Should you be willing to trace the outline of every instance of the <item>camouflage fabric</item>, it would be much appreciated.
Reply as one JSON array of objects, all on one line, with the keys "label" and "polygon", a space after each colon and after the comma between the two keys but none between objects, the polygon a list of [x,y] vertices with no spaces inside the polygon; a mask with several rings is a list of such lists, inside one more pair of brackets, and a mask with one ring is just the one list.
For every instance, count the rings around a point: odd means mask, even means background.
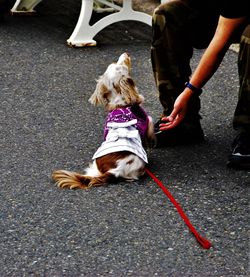
[{"label": "camouflage fabric", "polygon": [[235,129],[241,129],[250,131],[250,23],[245,29],[241,37],[240,45],[240,49],[238,58],[239,80],[240,86],[239,93],[239,97],[237,105],[234,116],[233,124]]},{"label": "camouflage fabric", "polygon": [[[219,14],[206,13],[190,6],[189,1],[181,0],[172,0],[157,7],[154,12],[152,22],[152,34],[151,57],[152,67],[155,80],[159,95],[159,99],[163,109],[163,114],[167,115],[171,113],[176,98],[183,91],[186,80],[187,82],[191,74],[190,61],[193,54],[193,48],[201,49],[207,47],[214,34],[217,25]],[[239,128],[243,119],[245,123],[249,125],[250,121],[249,115],[250,111],[249,78],[250,67],[249,46],[249,31],[245,31],[241,41],[241,49],[239,57],[240,79],[241,86],[239,100],[234,119],[234,127]],[[189,109],[186,120],[191,122],[199,117],[200,104],[200,100],[198,96],[193,96],[189,103]]]}]

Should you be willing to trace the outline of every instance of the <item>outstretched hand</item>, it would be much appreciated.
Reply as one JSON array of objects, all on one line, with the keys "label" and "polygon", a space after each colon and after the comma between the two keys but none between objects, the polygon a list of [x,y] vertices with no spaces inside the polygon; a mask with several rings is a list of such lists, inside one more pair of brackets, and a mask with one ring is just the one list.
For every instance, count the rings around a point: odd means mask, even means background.
[{"label": "outstretched hand", "polygon": [[163,121],[165,121],[165,123],[162,123],[158,126],[160,127],[160,131],[171,129],[177,126],[182,122],[185,117],[187,113],[188,107],[188,101],[191,95],[190,93],[185,93],[185,91],[179,95],[174,104],[174,107],[172,113],[168,116],[161,119]]}]

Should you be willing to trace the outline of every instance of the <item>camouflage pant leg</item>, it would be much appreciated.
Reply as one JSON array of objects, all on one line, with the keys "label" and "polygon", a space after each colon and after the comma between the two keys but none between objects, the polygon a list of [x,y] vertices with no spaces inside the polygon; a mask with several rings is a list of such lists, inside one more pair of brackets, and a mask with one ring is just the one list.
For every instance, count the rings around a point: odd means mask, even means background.
[{"label": "camouflage pant leg", "polygon": [[[176,0],[161,5],[155,9],[153,16],[152,27],[153,32],[152,36],[151,57],[152,67],[155,80],[159,95],[160,102],[163,107],[163,113],[167,115],[172,111],[175,100],[184,88],[184,84],[189,78],[191,74],[190,62],[193,52],[193,47],[200,48],[205,48],[209,42],[215,29],[215,22],[214,18],[211,14],[206,17],[203,12],[202,17],[201,17],[198,11],[188,5],[188,1],[182,0]],[[188,114],[186,118],[199,117],[200,104],[200,100],[197,96],[193,96],[189,103],[190,105]],[[210,23],[213,19],[213,24]],[[216,21],[218,17],[216,14]]]},{"label": "camouflage pant leg", "polygon": [[236,130],[241,129],[250,131],[250,23],[245,29],[241,37],[240,45],[240,49],[238,59],[239,81],[240,81],[239,96],[237,106],[235,112],[233,121],[233,125]]}]

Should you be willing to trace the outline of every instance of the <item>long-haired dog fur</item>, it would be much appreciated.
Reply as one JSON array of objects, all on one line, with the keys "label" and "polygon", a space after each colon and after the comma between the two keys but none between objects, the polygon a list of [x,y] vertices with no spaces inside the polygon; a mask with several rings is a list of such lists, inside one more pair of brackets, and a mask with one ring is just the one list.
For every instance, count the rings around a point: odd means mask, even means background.
[{"label": "long-haired dog fur", "polygon": [[103,75],[98,78],[95,91],[88,101],[92,104],[104,106],[108,113],[105,126],[104,135],[104,141],[95,154],[93,158],[93,162],[85,169],[85,174],[61,170],[54,171],[52,175],[53,180],[57,183],[58,187],[71,189],[76,188],[85,189],[94,186],[99,186],[108,183],[117,181],[119,179],[130,181],[136,180],[144,174],[145,165],[147,162],[147,156],[143,146],[154,144],[155,137],[152,118],[148,116],[141,106],[144,100],[143,96],[139,94],[136,86],[130,75],[131,65],[131,59],[127,53],[123,53],[119,58],[117,62],[110,64]]}]

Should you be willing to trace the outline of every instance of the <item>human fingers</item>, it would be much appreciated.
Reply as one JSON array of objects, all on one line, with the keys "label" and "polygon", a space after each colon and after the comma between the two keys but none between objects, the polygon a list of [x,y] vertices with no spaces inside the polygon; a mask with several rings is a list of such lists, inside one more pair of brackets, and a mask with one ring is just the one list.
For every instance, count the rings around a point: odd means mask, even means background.
[{"label": "human fingers", "polygon": [[173,120],[175,121],[160,124],[159,127],[160,127],[160,131],[162,131],[174,128],[175,127],[179,124],[177,120]]},{"label": "human fingers", "polygon": [[162,118],[162,121],[166,121],[166,123],[161,123],[159,126],[161,131],[167,130],[173,128],[177,126],[181,123],[184,118],[185,117],[181,114],[177,114],[176,116],[172,116],[172,113],[170,116]]}]

